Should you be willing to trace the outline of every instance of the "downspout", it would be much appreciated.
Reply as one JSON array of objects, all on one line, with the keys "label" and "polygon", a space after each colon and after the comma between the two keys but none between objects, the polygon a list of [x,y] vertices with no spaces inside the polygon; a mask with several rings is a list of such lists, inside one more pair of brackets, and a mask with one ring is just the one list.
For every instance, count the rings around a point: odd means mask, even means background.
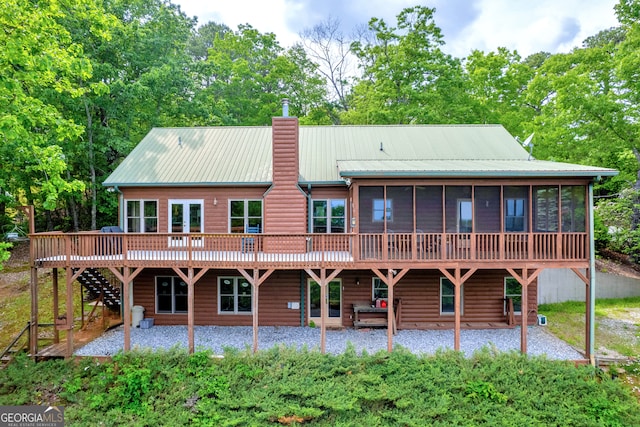
[{"label": "downspout", "polygon": [[593,357],[594,353],[595,329],[595,318],[596,280],[595,257],[594,221],[593,190],[593,182],[590,182],[588,186],[589,210],[589,262],[590,298],[591,302],[588,315],[590,320],[589,336],[590,336],[589,354]]}]

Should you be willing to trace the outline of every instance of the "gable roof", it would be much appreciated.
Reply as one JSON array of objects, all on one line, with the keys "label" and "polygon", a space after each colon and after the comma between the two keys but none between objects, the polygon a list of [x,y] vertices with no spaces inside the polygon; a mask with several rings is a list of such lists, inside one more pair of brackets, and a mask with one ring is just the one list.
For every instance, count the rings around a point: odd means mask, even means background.
[{"label": "gable roof", "polygon": [[[299,180],[300,184],[341,183],[345,177],[471,177],[475,176],[518,177],[579,176],[590,177],[616,175],[616,170],[544,161],[530,160],[528,152],[501,125],[371,125],[367,126],[299,126]],[[153,128],[104,182],[104,186],[258,185],[270,185],[272,173],[272,128],[267,127],[229,127]]]}]

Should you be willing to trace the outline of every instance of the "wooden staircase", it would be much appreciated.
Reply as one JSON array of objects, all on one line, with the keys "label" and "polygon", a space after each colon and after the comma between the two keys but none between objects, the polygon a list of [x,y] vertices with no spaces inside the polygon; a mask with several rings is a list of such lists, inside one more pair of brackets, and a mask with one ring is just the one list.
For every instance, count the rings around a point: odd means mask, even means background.
[{"label": "wooden staircase", "polygon": [[86,268],[83,272],[77,279],[87,291],[92,299],[101,299],[105,307],[116,312],[120,312],[121,308],[121,297],[119,287],[112,285],[110,281],[98,270],[93,268]]},{"label": "wooden staircase", "polygon": [[29,334],[31,322],[27,322],[26,326],[23,329],[12,341],[0,354],[0,369],[4,368],[12,361],[16,354],[26,349],[29,343]]}]

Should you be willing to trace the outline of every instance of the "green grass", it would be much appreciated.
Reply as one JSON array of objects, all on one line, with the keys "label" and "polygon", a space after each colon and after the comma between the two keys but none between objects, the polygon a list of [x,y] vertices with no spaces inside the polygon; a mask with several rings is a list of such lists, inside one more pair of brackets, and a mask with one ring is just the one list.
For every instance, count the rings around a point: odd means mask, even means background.
[{"label": "green grass", "polygon": [[284,425],[335,426],[422,426],[426,425],[491,426],[621,426],[640,425],[640,406],[626,388],[594,368],[513,353],[498,354],[486,349],[469,358],[452,351],[430,356],[416,356],[403,349],[369,355],[357,355],[351,346],[344,354],[335,356],[281,347],[253,354],[237,351],[227,351],[224,358],[213,358],[207,351],[189,355],[179,350],[119,354],[109,363],[99,363],[92,360],[43,362],[36,364],[24,357],[0,372],[0,405],[65,405],[65,426],[101,425],[108,426],[133,425],[255,426]]},{"label": "green grass", "polygon": [[[595,307],[596,322],[595,329],[595,348],[605,348],[616,352],[624,356],[637,357],[640,353],[640,340],[637,333],[633,332],[633,322],[627,327],[628,333],[624,335],[602,325],[605,319],[629,319],[629,310],[640,310],[640,297],[619,299],[597,299]],[[548,327],[552,333],[579,349],[584,349],[585,343],[585,313],[586,307],[584,302],[564,302],[553,304],[543,304],[538,307],[538,312],[547,316]],[[636,322],[635,327],[640,326]]]},{"label": "green grass", "polygon": [[[0,300],[0,315],[2,319],[2,328],[0,328],[0,351],[4,350],[7,346],[26,325],[31,316],[31,300],[29,280],[29,274],[13,286],[16,292],[9,297]],[[38,281],[39,303],[38,307],[39,323],[53,323],[53,296],[52,273],[39,274]],[[59,274],[59,287],[58,291],[59,305],[59,314],[65,314],[66,291],[65,287],[66,281],[63,269]],[[74,286],[74,314],[76,318],[81,316],[79,285],[75,281]],[[53,336],[53,327],[43,327],[41,331],[41,336]],[[29,266],[21,267],[5,268],[4,272],[10,272],[29,270]],[[65,337],[63,332],[60,337]]]}]

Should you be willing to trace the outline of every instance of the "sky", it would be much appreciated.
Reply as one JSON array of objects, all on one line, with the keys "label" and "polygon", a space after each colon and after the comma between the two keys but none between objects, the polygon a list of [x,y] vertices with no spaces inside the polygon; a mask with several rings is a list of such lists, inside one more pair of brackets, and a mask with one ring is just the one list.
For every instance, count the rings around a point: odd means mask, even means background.
[{"label": "sky", "polygon": [[249,24],[262,33],[273,32],[282,47],[292,46],[299,39],[298,34],[304,30],[325,21],[330,17],[340,19],[344,35],[349,35],[357,26],[366,25],[371,17],[383,18],[389,26],[395,26],[397,14],[405,7],[421,5],[436,9],[435,22],[442,30],[445,43],[444,50],[455,57],[464,58],[475,49],[487,52],[494,51],[501,46],[516,51],[523,57],[542,51],[553,53],[567,52],[582,45],[583,40],[603,30],[618,25],[613,8],[618,0],[368,0],[172,0],[190,17],[197,16],[199,25],[212,21],[225,24],[235,31],[240,24]]}]

